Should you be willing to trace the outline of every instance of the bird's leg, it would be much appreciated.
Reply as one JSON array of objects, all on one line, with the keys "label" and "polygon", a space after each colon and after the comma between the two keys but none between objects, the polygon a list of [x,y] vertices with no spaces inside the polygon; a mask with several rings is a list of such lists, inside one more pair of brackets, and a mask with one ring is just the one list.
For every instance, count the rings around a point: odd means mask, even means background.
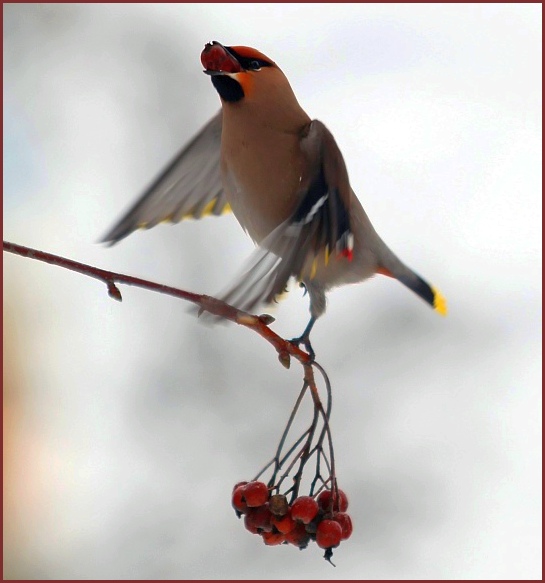
[{"label": "bird's leg", "polygon": [[311,345],[310,340],[310,333],[316,321],[316,317],[312,316],[311,317],[304,331],[300,336],[290,340],[291,343],[297,346],[303,344],[309,355],[314,362],[315,353]]}]

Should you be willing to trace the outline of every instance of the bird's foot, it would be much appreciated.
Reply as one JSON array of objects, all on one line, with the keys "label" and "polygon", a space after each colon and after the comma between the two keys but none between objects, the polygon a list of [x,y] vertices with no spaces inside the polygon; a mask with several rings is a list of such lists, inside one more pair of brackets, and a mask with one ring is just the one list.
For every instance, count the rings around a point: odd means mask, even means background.
[{"label": "bird's foot", "polygon": [[310,342],[309,334],[303,334],[300,336],[289,340],[290,343],[298,347],[302,344],[310,357],[312,363],[315,359],[315,353]]},{"label": "bird's foot", "polygon": [[298,347],[302,344],[305,348],[313,363],[315,359],[315,353],[310,342],[310,333],[316,321],[316,317],[312,315],[304,331],[300,336],[290,340],[290,344],[291,343]]}]

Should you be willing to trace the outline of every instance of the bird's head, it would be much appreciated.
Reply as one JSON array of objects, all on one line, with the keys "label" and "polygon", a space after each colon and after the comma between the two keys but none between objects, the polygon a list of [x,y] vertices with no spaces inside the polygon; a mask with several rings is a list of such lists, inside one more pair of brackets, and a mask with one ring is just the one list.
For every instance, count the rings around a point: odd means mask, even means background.
[{"label": "bird's head", "polygon": [[251,119],[254,124],[273,126],[283,131],[296,132],[310,122],[310,118],[301,108],[285,75],[272,59],[255,49],[244,46],[225,46],[215,41],[206,44],[201,54],[201,62],[204,67],[204,73],[210,76],[213,84],[220,96],[225,114],[230,115],[235,113],[245,119]]},{"label": "bird's head", "polygon": [[224,46],[215,40],[206,44],[201,54],[201,62],[204,68],[204,73],[210,76],[213,84],[222,99],[227,102],[236,102],[248,97],[255,91],[266,90],[267,85],[272,83],[279,84],[285,77],[278,67],[271,59],[255,49],[244,46]]}]

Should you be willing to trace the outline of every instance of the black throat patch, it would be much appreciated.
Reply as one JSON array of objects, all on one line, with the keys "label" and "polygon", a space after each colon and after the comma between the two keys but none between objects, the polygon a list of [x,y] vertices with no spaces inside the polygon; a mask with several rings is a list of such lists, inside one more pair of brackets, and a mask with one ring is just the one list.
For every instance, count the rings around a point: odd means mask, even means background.
[{"label": "black throat patch", "polygon": [[216,75],[211,77],[212,83],[222,99],[228,102],[236,102],[241,100],[244,96],[244,92],[242,86],[234,79],[227,75]]}]

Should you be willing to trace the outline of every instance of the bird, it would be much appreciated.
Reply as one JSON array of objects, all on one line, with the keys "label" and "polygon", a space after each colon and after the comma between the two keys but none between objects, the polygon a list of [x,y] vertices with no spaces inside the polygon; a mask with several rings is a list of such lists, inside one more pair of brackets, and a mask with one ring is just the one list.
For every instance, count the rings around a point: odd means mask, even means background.
[{"label": "bird", "polygon": [[148,229],[158,224],[232,212],[244,230],[257,246],[237,279],[220,298],[244,312],[275,302],[283,295],[292,279],[298,282],[309,296],[310,319],[302,334],[291,341],[302,346],[314,357],[309,335],[316,321],[326,311],[326,293],[334,287],[361,282],[379,274],[398,280],[443,316],[447,313],[446,301],[439,291],[401,261],[378,235],[351,186],[345,161],[333,135],[321,121],[311,118],[300,105],[285,74],[273,60],[256,49],[245,46],[225,46],[217,41],[207,42],[201,53],[201,64],[220,98],[221,108],[199,132],[189,141],[105,236],[103,242],[114,244],[138,229]]}]

